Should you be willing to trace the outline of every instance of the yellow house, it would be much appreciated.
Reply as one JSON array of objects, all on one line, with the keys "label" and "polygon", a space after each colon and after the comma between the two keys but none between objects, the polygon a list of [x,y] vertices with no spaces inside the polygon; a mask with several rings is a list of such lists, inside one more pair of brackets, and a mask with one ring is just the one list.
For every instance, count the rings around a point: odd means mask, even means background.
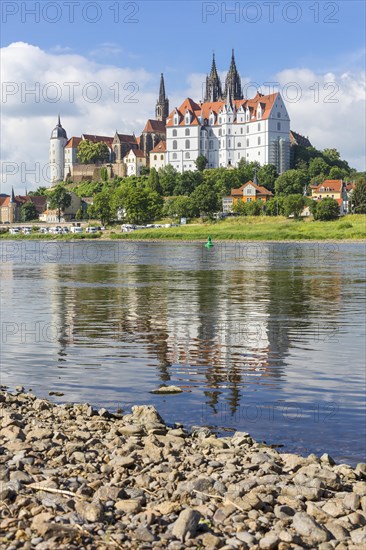
[{"label": "yellow house", "polygon": [[233,205],[237,203],[239,200],[245,203],[250,202],[261,201],[266,202],[273,196],[272,192],[268,190],[264,187],[257,184],[252,181],[249,181],[243,185],[239,188],[235,189],[231,189],[231,195],[223,198],[223,212],[231,212]]}]

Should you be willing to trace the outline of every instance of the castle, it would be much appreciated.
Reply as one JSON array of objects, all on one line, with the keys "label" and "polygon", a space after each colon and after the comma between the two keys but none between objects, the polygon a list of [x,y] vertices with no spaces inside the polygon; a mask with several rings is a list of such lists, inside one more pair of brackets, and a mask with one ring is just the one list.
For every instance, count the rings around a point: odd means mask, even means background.
[{"label": "castle", "polygon": [[74,181],[92,179],[98,175],[98,165],[80,165],[77,156],[79,142],[83,140],[106,143],[109,151],[108,168],[108,176],[139,175],[144,167],[157,168],[170,164],[178,171],[196,170],[195,160],[202,155],[207,158],[207,168],[228,167],[236,167],[242,159],[276,166],[277,172],[281,174],[290,168],[291,135],[290,128],[290,119],[280,92],[264,95],[258,92],[253,99],[244,98],[241,83],[241,79],[237,69],[233,49],[230,67],[223,87],[219,77],[214,54],[210,73],[206,79],[204,98],[198,103],[189,98],[185,99],[180,107],[169,113],[169,101],[166,95],[163,73],[160,80],[159,96],[155,110],[155,119],[148,120],[140,136],[121,134],[116,131],[113,137],[86,134],[68,139],[59,119],[57,124],[51,135],[50,158],[52,184],[68,179]]}]

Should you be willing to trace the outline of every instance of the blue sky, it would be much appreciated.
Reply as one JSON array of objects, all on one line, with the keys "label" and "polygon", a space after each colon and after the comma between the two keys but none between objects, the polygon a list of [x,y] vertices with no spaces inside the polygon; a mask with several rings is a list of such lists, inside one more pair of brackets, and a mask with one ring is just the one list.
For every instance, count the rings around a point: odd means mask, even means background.
[{"label": "blue sky", "polygon": [[[312,1],[288,2],[222,2],[180,1],[145,1],[129,2],[106,0],[101,2],[74,2],[73,9],[60,1],[58,11],[51,5],[55,2],[40,2],[40,21],[35,23],[35,16],[26,11],[34,9],[37,2],[18,2],[18,11],[12,16],[13,2],[4,2],[2,46],[18,41],[28,42],[50,52],[74,52],[103,63],[121,66],[141,66],[155,72],[164,72],[171,89],[179,88],[182,77],[192,72],[207,72],[210,67],[212,49],[216,51],[218,67],[222,71],[227,70],[230,60],[231,48],[235,48],[238,67],[242,74],[253,77],[262,82],[287,67],[307,67],[317,72],[346,70],[364,67],[365,29],[365,1],[317,2]],[[74,22],[70,22],[72,9]]]},{"label": "blue sky", "polygon": [[[106,1],[66,0],[19,2],[3,0],[2,5],[2,80],[19,86],[19,92],[2,99],[2,157],[6,162],[47,163],[49,137],[59,111],[69,137],[83,133],[113,135],[115,131],[140,134],[148,117],[153,117],[158,90],[160,73],[164,72],[171,110],[189,96],[198,102],[202,97],[202,86],[211,65],[212,51],[216,53],[217,67],[223,79],[230,63],[231,49],[235,49],[237,65],[243,84],[254,81],[261,87],[267,82],[278,82],[290,116],[292,129],[308,137],[317,148],[335,147],[357,169],[365,171],[365,1],[322,2],[318,1],[211,2],[191,1]],[[84,84],[95,81],[103,87],[104,95],[97,104],[92,104],[81,97],[70,103],[64,92],[59,102],[22,98],[20,90],[22,84],[31,89],[39,82],[42,90],[51,81],[64,88],[64,83],[70,81]],[[130,81],[138,84],[137,104],[124,102],[123,85]],[[294,102],[285,97],[284,90],[289,82],[295,82],[301,91],[300,99]],[[111,88],[117,81],[122,89],[123,101],[113,101]],[[12,183],[18,186],[19,171],[13,178],[6,177],[5,192]],[[31,178],[21,176],[20,190],[25,182],[31,187]],[[39,20],[30,12],[38,9]]]}]

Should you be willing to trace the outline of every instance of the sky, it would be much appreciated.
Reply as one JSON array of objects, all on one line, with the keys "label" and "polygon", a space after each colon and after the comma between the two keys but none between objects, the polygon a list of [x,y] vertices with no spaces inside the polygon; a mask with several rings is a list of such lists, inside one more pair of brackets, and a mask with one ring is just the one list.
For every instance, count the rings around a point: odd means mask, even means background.
[{"label": "sky", "polygon": [[189,96],[198,102],[202,97],[205,78],[210,69],[214,50],[219,72],[223,79],[230,64],[231,52],[234,47],[237,65],[247,97],[254,97],[257,88],[264,93],[278,89],[285,100],[293,130],[308,137],[316,148],[336,147],[353,168],[365,171],[365,2],[361,1],[232,1],[105,1],[63,0],[24,2],[3,0],[1,7],[1,125],[2,193],[9,193],[13,185],[17,194],[48,183],[48,152],[50,135],[59,114],[69,137],[87,133],[113,136],[115,132],[141,134],[147,118],[153,118],[159,87],[160,72],[163,72],[171,110]]}]

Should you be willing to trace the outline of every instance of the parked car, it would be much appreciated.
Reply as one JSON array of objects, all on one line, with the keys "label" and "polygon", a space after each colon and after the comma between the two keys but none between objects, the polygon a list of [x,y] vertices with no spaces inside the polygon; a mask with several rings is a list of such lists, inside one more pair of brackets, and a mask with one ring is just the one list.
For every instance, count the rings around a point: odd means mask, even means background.
[{"label": "parked car", "polygon": [[39,230],[40,233],[45,234],[49,232],[47,231],[49,231],[47,227],[41,227]]},{"label": "parked car", "polygon": [[73,226],[75,227],[71,227],[70,232],[71,230],[71,233],[75,234],[79,234],[83,232],[83,229],[81,227],[77,227]]},{"label": "parked car", "polygon": [[98,232],[98,228],[93,226],[91,227],[86,228],[86,232],[89,233],[94,233]]},{"label": "parked car", "polygon": [[68,227],[63,227],[62,230],[62,234],[68,234],[69,232],[69,231]]},{"label": "parked car", "polygon": [[18,234],[20,233],[20,229],[18,228],[10,228],[9,231],[10,234]]},{"label": "parked car", "polygon": [[136,228],[136,226],[131,224],[125,224],[121,226],[122,233],[123,232],[131,232],[135,230]]},{"label": "parked car", "polygon": [[22,233],[26,235],[28,235],[32,234],[32,228],[30,227],[23,227],[22,229]]}]

